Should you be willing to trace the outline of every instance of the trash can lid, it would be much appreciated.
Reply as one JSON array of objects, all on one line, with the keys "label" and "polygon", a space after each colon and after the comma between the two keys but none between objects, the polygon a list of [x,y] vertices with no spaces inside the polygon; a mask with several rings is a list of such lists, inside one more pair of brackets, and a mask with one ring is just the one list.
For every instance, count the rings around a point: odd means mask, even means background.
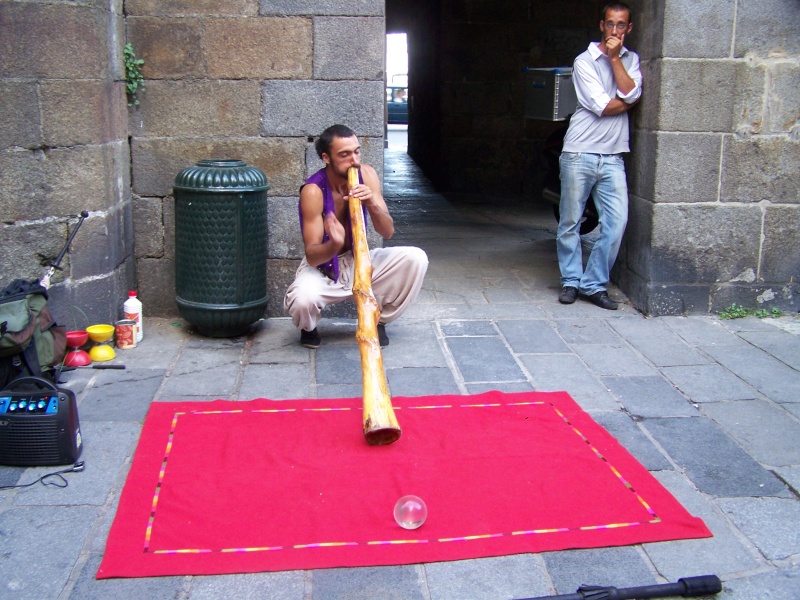
[{"label": "trash can lid", "polygon": [[190,191],[207,191],[212,190],[229,192],[234,191],[242,192],[247,191],[263,191],[269,189],[266,177],[262,171],[257,168],[247,165],[243,160],[221,159],[207,159],[199,161],[193,166],[185,168],[177,174],[174,183],[174,189]]}]

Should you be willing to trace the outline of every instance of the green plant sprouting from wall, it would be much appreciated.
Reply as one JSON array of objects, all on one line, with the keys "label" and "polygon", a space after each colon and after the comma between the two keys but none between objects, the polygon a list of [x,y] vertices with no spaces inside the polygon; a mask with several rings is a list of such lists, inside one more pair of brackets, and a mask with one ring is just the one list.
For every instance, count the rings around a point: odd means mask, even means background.
[{"label": "green plant sprouting from wall", "polygon": [[137,95],[145,91],[144,79],[140,69],[144,64],[144,60],[136,57],[135,51],[130,43],[127,43],[123,50],[126,79],[126,92],[129,99],[128,107],[141,104]]},{"label": "green plant sprouting from wall", "polygon": [[734,303],[730,306],[719,313],[719,317],[722,319],[734,319],[743,318],[749,316],[754,316],[758,318],[777,318],[783,315],[782,311],[776,308],[766,309],[752,309],[741,306]]}]

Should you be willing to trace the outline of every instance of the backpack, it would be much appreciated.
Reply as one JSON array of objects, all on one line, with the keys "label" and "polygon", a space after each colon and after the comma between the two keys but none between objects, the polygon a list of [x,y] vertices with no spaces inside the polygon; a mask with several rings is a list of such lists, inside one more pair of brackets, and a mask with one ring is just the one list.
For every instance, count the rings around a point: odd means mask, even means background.
[{"label": "backpack", "polygon": [[20,376],[53,377],[53,368],[62,362],[66,353],[66,328],[56,324],[46,305],[48,297],[47,290],[36,281],[17,279],[0,292],[0,389],[4,389],[8,383]]}]

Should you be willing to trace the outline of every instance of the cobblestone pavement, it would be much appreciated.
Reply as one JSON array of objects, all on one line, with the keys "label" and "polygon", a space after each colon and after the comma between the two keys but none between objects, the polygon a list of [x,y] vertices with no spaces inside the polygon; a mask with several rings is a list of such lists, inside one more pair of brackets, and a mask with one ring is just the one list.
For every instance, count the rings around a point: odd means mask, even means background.
[{"label": "cobblestone pavement", "polygon": [[[286,318],[260,322],[249,336],[229,339],[202,338],[181,320],[147,319],[144,341],[134,350],[119,351],[115,362],[127,365],[125,370],[76,370],[65,375],[67,386],[76,392],[85,445],[85,472],[66,474],[69,488],[34,486],[0,492],[0,598],[149,599],[413,599],[430,600],[507,599],[573,592],[582,582],[623,587],[665,582],[692,575],[717,574],[724,580],[723,600],[795,600],[800,597],[800,330],[797,315],[761,320],[754,318],[724,321],[712,316],[643,318],[613,286],[610,295],[624,303],[618,312],[605,311],[586,302],[560,306],[552,213],[541,207],[508,206],[493,199],[442,198],[402,154],[388,152],[385,190],[398,230],[391,244],[416,244],[429,252],[430,268],[422,294],[410,312],[387,328],[391,341],[383,356],[392,395],[465,394],[484,391],[565,390],[615,437],[693,514],[702,517],[714,534],[713,538],[604,549],[557,552],[409,566],[320,570],[220,576],[94,580],[146,411],[153,401],[271,398],[356,397],[362,395],[354,319],[324,319],[319,327],[324,341],[316,352],[300,347],[297,333]],[[0,486],[31,482],[54,469],[0,467]],[[334,364],[352,375],[344,380],[332,377]]]}]

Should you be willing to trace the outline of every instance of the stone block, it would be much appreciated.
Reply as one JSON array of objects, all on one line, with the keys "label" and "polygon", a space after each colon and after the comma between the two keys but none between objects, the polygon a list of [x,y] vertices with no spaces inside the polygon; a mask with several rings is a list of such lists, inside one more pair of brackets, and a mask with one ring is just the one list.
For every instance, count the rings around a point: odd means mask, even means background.
[{"label": "stone block", "polygon": [[32,150],[7,150],[0,153],[0,168],[3,184],[0,188],[0,222],[10,222],[62,215],[76,214],[83,210],[105,210],[108,204],[113,204],[116,200],[113,178],[122,177],[123,166],[117,162],[119,147],[98,145]]},{"label": "stone block", "polygon": [[[0,254],[0,288],[4,288],[16,278],[33,279],[39,277],[44,267],[42,263],[48,258],[53,258],[57,255],[67,238],[67,228],[65,222],[38,220],[27,224],[3,224],[0,228],[2,232],[3,250]],[[63,273],[57,271],[52,281],[57,282],[63,280]],[[68,258],[64,259],[63,267],[68,264]]]},{"label": "stone block", "polygon": [[[762,126],[766,77],[765,66],[752,61],[663,59],[661,67],[658,129],[669,131],[704,132],[760,131]],[[697,93],[687,94],[688,89],[696,89]]]},{"label": "stone block", "polygon": [[662,101],[661,92],[661,81],[663,60],[659,59],[641,60],[640,65],[643,81],[643,91],[639,103],[629,111],[629,122],[633,130],[655,131],[661,128],[659,122]]},{"label": "stone block", "polygon": [[796,63],[782,62],[769,66],[769,73],[768,97],[769,109],[765,126],[765,133],[776,133],[797,131],[800,123],[800,97],[797,93],[797,89],[800,89],[800,64]]},{"label": "stone block", "polygon": [[176,139],[134,139],[132,146],[132,164],[134,192],[143,196],[165,196],[171,193],[175,177],[182,169],[193,165],[200,160],[212,158],[227,158],[244,160],[249,165],[261,169],[266,175],[270,188],[268,193],[278,196],[295,195],[305,179],[303,154],[304,148],[303,139],[259,138],[214,138]]},{"label": "stone block", "polygon": [[263,83],[262,134],[268,136],[299,136],[318,135],[331,124],[340,123],[348,125],[360,136],[382,137],[384,128],[384,99],[385,89],[382,81],[295,81],[273,80]]},{"label": "stone block", "polygon": [[[128,40],[132,45],[138,58],[143,59],[142,74],[146,79],[201,78],[206,76],[206,49],[203,43],[204,20],[197,18],[166,18],[129,16],[127,20]],[[146,90],[142,98],[148,93],[151,83],[146,81]]]},{"label": "stone block", "polygon": [[110,15],[103,10],[65,4],[39,4],[24,2],[4,2],[0,7],[0,21],[3,25],[3,34],[0,38],[0,56],[4,57],[0,65],[0,77],[37,77],[59,79],[105,78],[109,72],[109,53],[106,38],[108,32]]},{"label": "stone block", "polygon": [[287,317],[283,307],[283,300],[287,289],[294,279],[295,273],[300,264],[300,260],[278,259],[271,258],[267,260],[267,290],[268,302],[266,310],[266,317],[271,318]]},{"label": "stone block", "polygon": [[722,136],[715,134],[683,134],[662,132],[657,134],[658,146],[654,170],[652,161],[649,168],[655,172],[654,202],[716,202],[718,198],[720,163],[720,155],[722,143]]},{"label": "stone block", "polygon": [[229,136],[259,136],[259,120],[261,107],[259,84],[254,81],[152,81],[147,83],[147,89],[137,110],[131,113],[130,130],[134,136],[155,137],[186,137],[213,136],[220,139]]},{"label": "stone block", "polygon": [[161,258],[164,254],[165,231],[162,207],[163,202],[161,198],[135,197],[132,201],[133,228],[135,243],[135,258]]},{"label": "stone block", "polygon": [[314,79],[337,80],[372,80],[383,79],[384,73],[385,26],[383,18],[367,18],[319,17],[314,19],[313,41]]},{"label": "stone block", "polygon": [[119,282],[118,273],[101,272],[89,279],[85,279],[81,281],[72,281],[68,287],[55,290],[55,294],[51,293],[49,304],[59,309],[59,315],[63,312],[67,316],[57,316],[62,322],[71,324],[75,322],[81,324],[84,317],[78,310],[72,311],[71,307],[78,307],[85,313],[89,324],[112,323],[119,318],[119,311],[130,287],[124,286],[124,292]]},{"label": "stone block", "polygon": [[729,284],[714,286],[712,288],[708,310],[715,313],[725,310],[733,304],[750,308],[763,308],[767,309],[774,308],[794,313],[800,309],[800,283],[793,281],[770,284],[761,283],[745,284]]},{"label": "stone block", "polygon": [[763,280],[775,282],[800,281],[800,206],[767,206],[765,210],[764,229],[764,240],[762,246],[760,275]]},{"label": "stone block", "polygon": [[127,102],[124,83],[98,80],[45,80],[40,84],[43,142],[48,146],[68,146],[104,143],[117,140],[127,141]]},{"label": "stone block", "polygon": [[141,258],[136,261],[136,276],[138,296],[145,307],[147,317],[156,317],[173,318],[179,316],[176,300],[175,275],[175,263],[173,259]]},{"label": "stone block", "polygon": [[650,201],[655,198],[655,179],[659,165],[656,161],[658,154],[659,132],[632,129],[630,143],[631,151],[626,164],[626,170],[628,181],[629,193]]},{"label": "stone block", "polygon": [[354,16],[381,16],[385,14],[385,4],[383,0],[358,0],[351,2],[343,2],[339,0],[260,0],[260,15],[307,15]]},{"label": "stone block", "polygon": [[125,234],[126,222],[124,211],[116,211],[104,212],[85,220],[79,232],[73,242],[70,254],[70,272],[72,278],[79,280],[92,277],[99,273],[110,273],[122,262],[126,238]]},{"label": "stone block", "polygon": [[298,198],[268,198],[268,257],[272,259],[302,259],[304,255],[304,246],[299,226],[298,205]]},{"label": "stone block", "polygon": [[320,42],[312,37],[312,28],[310,20],[302,18],[257,18],[239,19],[204,19],[207,69],[209,77],[223,79],[309,79],[312,71],[312,49]]},{"label": "stone block", "polygon": [[209,16],[224,15],[237,16],[258,14],[258,0],[227,0],[223,2],[216,0],[125,0],[125,11],[130,16],[152,15],[161,16]]},{"label": "stone block", "polygon": [[654,211],[651,272],[654,281],[683,283],[708,282],[729,282],[741,277],[750,269],[757,269],[761,232],[761,209],[756,206],[663,205],[656,205]]},{"label": "stone block", "polygon": [[747,140],[732,136],[726,136],[723,145],[722,174],[720,198],[723,202],[749,202],[756,203],[764,200],[774,203],[800,204],[800,143],[781,136],[771,137],[752,137]]},{"label": "stone block", "polygon": [[4,33],[0,38],[0,77],[19,78],[83,79],[90,78],[104,79],[109,75],[110,63],[107,39],[110,15],[103,10],[63,3],[53,4],[43,4],[23,2],[5,2],[0,5],[0,21]]},{"label": "stone block", "polygon": [[[630,42],[626,38],[626,45],[636,50],[643,62],[652,59],[656,59],[664,56],[664,25],[666,8],[664,3],[658,2],[629,2],[633,12],[632,21],[634,26],[631,36]],[[593,15],[591,23],[597,19]],[[592,35],[598,30],[593,28]],[[558,6],[559,11],[564,9]]]},{"label": "stone block", "polygon": [[741,57],[751,53],[764,57],[776,55],[781,56],[798,56],[800,52],[800,12],[794,0],[751,0],[737,5],[737,17],[734,56]]},{"label": "stone block", "polygon": [[721,4],[714,0],[679,0],[668,4],[665,10],[663,25],[663,55],[676,58],[729,58],[734,28],[734,16],[736,8],[734,4]]},{"label": "stone block", "polygon": [[649,275],[651,255],[650,250],[653,231],[653,214],[654,208],[652,203],[634,195],[629,195],[628,220],[618,263],[641,276]]},{"label": "stone block", "polygon": [[701,283],[696,285],[675,283],[664,283],[656,281],[652,283],[647,283],[646,302],[641,308],[646,315],[653,316],[670,316],[693,314],[706,314],[710,309],[710,285]]},{"label": "stone block", "polygon": [[42,144],[40,111],[37,84],[32,82],[8,81],[0,81],[0,97],[4,98],[0,106],[0,150],[13,146],[25,148],[31,148]]}]

